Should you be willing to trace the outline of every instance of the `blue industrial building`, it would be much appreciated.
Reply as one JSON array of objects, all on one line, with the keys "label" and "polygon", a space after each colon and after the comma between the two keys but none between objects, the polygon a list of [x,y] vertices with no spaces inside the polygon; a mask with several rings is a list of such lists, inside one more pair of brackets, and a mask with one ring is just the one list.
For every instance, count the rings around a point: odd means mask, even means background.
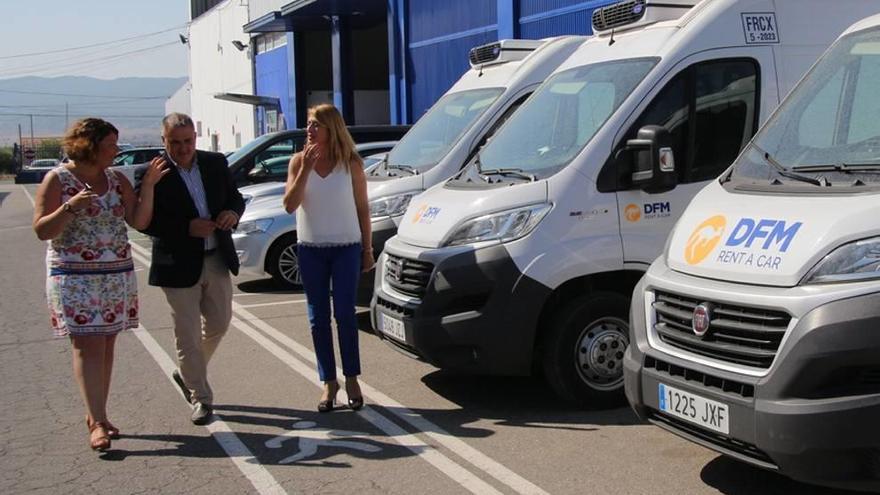
[{"label": "blue industrial building", "polygon": [[597,8],[614,2],[610,0],[404,0],[251,0],[249,7],[250,21],[243,29],[250,34],[253,51],[257,132],[262,133],[281,128],[302,127],[308,105],[330,100],[341,108],[347,121],[355,123],[413,123],[468,69],[467,53],[472,47],[505,38],[541,38],[567,34],[591,34],[591,13]]}]

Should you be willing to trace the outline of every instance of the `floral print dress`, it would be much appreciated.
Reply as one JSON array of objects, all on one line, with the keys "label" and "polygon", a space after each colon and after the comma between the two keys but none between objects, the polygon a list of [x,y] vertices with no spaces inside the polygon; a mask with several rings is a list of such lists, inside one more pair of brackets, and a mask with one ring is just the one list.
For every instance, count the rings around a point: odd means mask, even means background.
[{"label": "floral print dress", "polygon": [[[47,297],[53,330],[56,336],[75,335],[113,335],[124,329],[138,327],[138,308],[137,285],[124,217],[125,211],[122,199],[122,188],[114,172],[105,170],[109,186],[107,192],[94,201],[92,205],[79,213],[66,227],[62,234],[48,243],[47,262]],[[69,200],[86,186],[66,168],[62,166],[54,169],[62,185],[62,202]]]}]

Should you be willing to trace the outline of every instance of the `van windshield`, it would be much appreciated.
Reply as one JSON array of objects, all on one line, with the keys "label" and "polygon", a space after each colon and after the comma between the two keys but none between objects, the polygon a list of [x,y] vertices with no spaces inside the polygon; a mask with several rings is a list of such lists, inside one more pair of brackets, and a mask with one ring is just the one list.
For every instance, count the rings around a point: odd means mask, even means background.
[{"label": "van windshield", "polygon": [[568,70],[552,76],[535,92],[497,133],[480,153],[478,165],[481,171],[510,169],[545,177],[563,168],[589,141],[657,62],[657,58],[646,58],[597,63]]},{"label": "van windshield", "polygon": [[503,88],[486,88],[459,92],[445,95],[412,127],[389,153],[387,161],[389,167],[405,167],[423,172],[429,169],[440,161],[459,137],[499,96],[503,92]]},{"label": "van windshield", "polygon": [[838,41],[795,89],[735,163],[731,178],[735,185],[790,186],[826,189],[833,186],[880,185],[880,77],[880,29],[851,34]]}]

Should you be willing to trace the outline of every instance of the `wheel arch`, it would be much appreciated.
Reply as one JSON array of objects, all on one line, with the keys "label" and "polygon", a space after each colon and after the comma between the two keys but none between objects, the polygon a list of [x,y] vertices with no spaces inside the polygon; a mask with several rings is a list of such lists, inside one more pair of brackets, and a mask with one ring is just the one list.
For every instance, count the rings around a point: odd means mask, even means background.
[{"label": "wheel arch", "polygon": [[641,270],[630,269],[584,275],[569,280],[554,289],[545,301],[538,318],[538,325],[535,333],[533,347],[533,369],[540,369],[541,359],[544,339],[557,314],[572,300],[582,295],[592,292],[604,291],[617,293],[629,298],[635,287],[645,272]]}]

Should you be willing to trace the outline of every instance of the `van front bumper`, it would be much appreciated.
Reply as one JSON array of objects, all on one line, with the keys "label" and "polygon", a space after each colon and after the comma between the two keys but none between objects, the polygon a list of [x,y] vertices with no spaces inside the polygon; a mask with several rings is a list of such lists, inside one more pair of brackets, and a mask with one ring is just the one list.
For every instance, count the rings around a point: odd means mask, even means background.
[{"label": "van front bumper", "polygon": [[[395,238],[388,242],[377,269],[371,308],[372,323],[377,335],[395,348],[412,357],[426,361],[438,367],[483,374],[518,375],[530,374],[536,327],[541,309],[550,292],[548,288],[521,273],[503,245],[496,244],[476,249],[445,249],[425,250],[407,247]],[[431,267],[423,295],[414,296],[400,293],[387,283],[385,263],[388,255],[415,261]],[[403,336],[396,337],[382,330],[386,317],[402,324]]]},{"label": "van front bumper", "polygon": [[[634,291],[631,315],[633,338],[624,360],[626,398],[640,417],[680,436],[724,454],[763,468],[775,470],[798,481],[851,489],[880,490],[880,428],[875,424],[880,413],[880,292],[827,302],[803,314],[790,329],[767,373],[757,376],[721,369],[678,353],[665,352],[652,347],[648,338],[644,294],[659,280],[646,276]],[[661,410],[659,392],[661,384],[728,405],[729,433],[723,434],[679,418]],[[695,281],[693,294],[703,294]]]}]

